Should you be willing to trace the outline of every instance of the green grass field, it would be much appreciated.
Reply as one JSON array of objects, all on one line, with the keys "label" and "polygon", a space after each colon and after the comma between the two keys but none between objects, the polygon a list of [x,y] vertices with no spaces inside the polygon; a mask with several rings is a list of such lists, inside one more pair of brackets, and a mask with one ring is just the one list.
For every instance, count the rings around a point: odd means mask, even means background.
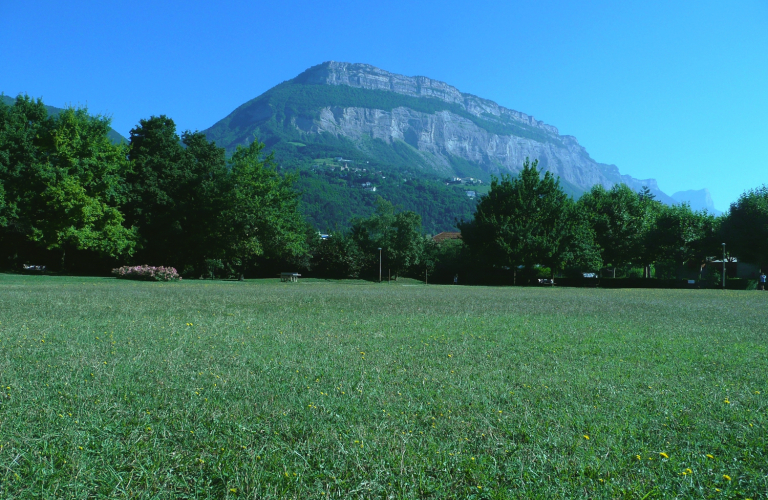
[{"label": "green grass field", "polygon": [[285,285],[276,281],[144,283],[95,278],[0,276],[0,498],[764,498],[768,497],[768,293],[706,290],[626,290],[464,287],[310,281]]}]

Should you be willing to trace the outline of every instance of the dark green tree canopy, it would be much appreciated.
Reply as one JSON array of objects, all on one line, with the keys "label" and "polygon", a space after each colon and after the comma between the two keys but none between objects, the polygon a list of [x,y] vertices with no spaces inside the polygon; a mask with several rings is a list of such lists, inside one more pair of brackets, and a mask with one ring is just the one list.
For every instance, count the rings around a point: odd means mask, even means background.
[{"label": "dark green tree canopy", "polygon": [[207,258],[220,258],[222,252],[216,248],[222,232],[216,222],[219,215],[224,209],[223,184],[228,174],[224,150],[207,141],[202,133],[184,132],[180,138],[170,117],[160,116],[141,121],[131,132],[129,156],[132,168],[126,177],[126,215],[129,223],[139,229],[140,245],[136,257],[137,261],[158,265],[171,265],[180,269],[200,267]]},{"label": "dark green tree canopy", "polygon": [[378,197],[376,211],[370,218],[354,220],[352,227],[352,237],[357,243],[360,249],[367,257],[370,267],[378,267],[379,255],[378,247],[382,249],[382,259],[386,259],[385,269],[390,269],[394,275],[404,274],[410,269],[420,265],[424,255],[425,239],[421,233],[421,217],[413,211],[398,211],[390,202]]},{"label": "dark green tree canopy", "polygon": [[768,265],[768,186],[765,185],[759,188],[747,191],[735,203],[731,205],[730,210],[723,222],[721,237],[728,247],[731,253],[744,261],[761,265],[764,271]]},{"label": "dark green tree canopy", "polygon": [[609,191],[600,185],[594,186],[590,192],[584,194],[578,201],[579,208],[584,213],[589,224],[593,230],[602,260],[606,264],[614,267],[643,261],[644,247],[644,235],[649,223],[647,216],[649,207],[654,203],[650,197],[638,195],[625,184],[613,186]]},{"label": "dark green tree canopy", "polygon": [[295,257],[307,252],[306,225],[298,209],[299,193],[293,189],[294,176],[279,175],[272,155],[263,156],[264,144],[254,141],[247,147],[238,146],[228,163],[229,168],[225,187],[226,199],[219,223],[224,230],[225,256],[239,266],[252,261],[256,257],[262,256],[274,258],[278,256]]},{"label": "dark green tree canopy", "polygon": [[537,264],[561,269],[579,254],[577,242],[589,237],[589,233],[579,226],[578,219],[573,218],[573,202],[562,190],[557,179],[548,171],[542,176],[536,160],[531,163],[527,158],[518,177],[503,176],[501,180],[493,178],[489,194],[482,198],[472,221],[460,225],[463,239],[477,257],[492,265],[513,267],[522,266],[530,269]]},{"label": "dark green tree canopy", "polygon": [[705,211],[693,211],[688,204],[670,206],[661,206],[654,218],[654,223],[651,229],[646,234],[646,244],[652,261],[658,262],[668,260],[679,266],[692,261],[697,262],[703,262],[707,256],[716,255],[719,245],[716,240],[717,221],[715,217]]},{"label": "dark green tree canopy", "polygon": [[128,165],[124,146],[112,143],[108,136],[110,130],[108,118],[89,115],[86,109],[67,108],[53,118],[49,117],[42,102],[24,96],[18,98],[12,107],[0,105],[0,201],[0,235],[6,253],[21,250],[33,255],[41,250],[54,251],[63,258],[67,251],[88,251],[111,257],[130,255],[134,250],[135,230],[125,225],[121,209],[120,185]]}]

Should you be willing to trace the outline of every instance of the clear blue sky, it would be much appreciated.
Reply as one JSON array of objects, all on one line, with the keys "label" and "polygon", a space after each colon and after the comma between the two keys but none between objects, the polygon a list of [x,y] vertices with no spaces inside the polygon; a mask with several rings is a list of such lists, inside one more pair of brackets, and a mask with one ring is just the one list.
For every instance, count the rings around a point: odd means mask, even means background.
[{"label": "clear blue sky", "polygon": [[396,73],[429,76],[557,126],[562,134],[575,135],[597,161],[616,164],[622,172],[640,178],[656,178],[665,192],[708,187],[721,211],[745,190],[768,182],[768,2],[762,0],[664,2],[648,1],[582,2],[548,1],[440,2],[280,1],[183,2],[23,1],[0,0],[0,91],[12,96],[24,92],[55,106],[87,104],[91,112],[112,115],[114,128],[126,136],[139,119],[164,113],[174,119],[180,130],[205,129],[245,102],[311,66],[329,60],[368,63]]}]

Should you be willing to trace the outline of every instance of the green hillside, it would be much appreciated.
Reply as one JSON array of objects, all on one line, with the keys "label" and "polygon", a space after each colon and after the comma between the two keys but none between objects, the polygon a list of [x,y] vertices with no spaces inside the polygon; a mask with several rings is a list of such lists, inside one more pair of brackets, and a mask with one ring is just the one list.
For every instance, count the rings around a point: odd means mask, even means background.
[{"label": "green hillside", "polygon": [[[354,107],[387,111],[402,107],[429,114],[447,111],[467,119],[489,132],[526,138],[542,142],[560,141],[539,129],[491,115],[481,118],[469,113],[459,105],[434,98],[409,96],[387,91],[356,88],[344,85],[326,85],[306,83],[303,74],[294,79],[282,83],[243,105],[205,132],[208,138],[231,153],[239,146],[257,140],[264,142],[284,170],[300,172],[296,186],[303,192],[302,210],[310,221],[320,230],[348,227],[350,218],[372,214],[375,198],[379,196],[422,215],[425,231],[431,233],[455,229],[455,221],[471,218],[476,201],[467,196],[465,191],[473,187],[446,186],[444,175],[435,172],[428,152],[421,151],[404,141],[387,142],[365,135],[355,141],[341,135],[310,131],[313,121],[319,118],[321,109]],[[365,191],[359,186],[360,179],[342,178],[337,170],[334,174],[313,167],[322,159],[343,158],[356,167],[380,172],[376,192]],[[487,184],[491,176],[478,165],[457,156],[449,156],[450,167],[456,176],[480,179]],[[566,182],[562,185],[568,194],[577,197],[584,191]]]},{"label": "green hillside", "polygon": [[322,231],[329,231],[348,228],[350,220],[357,217],[367,217],[373,213],[376,199],[380,196],[405,210],[411,210],[421,215],[423,231],[430,234],[453,230],[457,221],[469,220],[474,212],[476,203],[475,199],[469,198],[465,191],[473,186],[447,186],[445,182],[433,177],[416,176],[413,172],[405,172],[385,167],[371,168],[370,164],[353,164],[342,171],[340,164],[330,159],[316,160],[312,167],[298,169],[298,179],[295,185],[302,193],[301,210],[312,225]]},{"label": "green hillside", "polygon": [[[126,138],[113,129],[110,129],[108,136],[111,141],[116,144],[123,142],[129,142]],[[0,102],[1,102],[9,106],[13,105],[16,99],[9,96],[4,95],[0,95]],[[59,114],[63,109],[52,106],[46,105],[46,109],[51,116],[55,116]]]}]

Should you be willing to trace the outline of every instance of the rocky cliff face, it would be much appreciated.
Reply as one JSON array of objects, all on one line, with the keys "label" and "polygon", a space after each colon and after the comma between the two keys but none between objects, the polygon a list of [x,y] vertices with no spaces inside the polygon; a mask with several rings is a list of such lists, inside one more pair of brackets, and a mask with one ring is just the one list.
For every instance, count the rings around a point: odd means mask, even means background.
[{"label": "rocky cliff face", "polygon": [[677,203],[688,203],[693,210],[705,210],[717,216],[721,215],[723,213],[715,208],[713,200],[707,188],[699,190],[694,190],[680,191],[673,194],[672,197]]},{"label": "rocky cliff face", "polygon": [[445,175],[484,177],[519,172],[526,157],[539,160],[539,166],[560,177],[566,190],[573,194],[580,194],[598,183],[607,188],[624,182],[636,191],[647,185],[661,202],[674,203],[673,199],[661,192],[654,179],[637,179],[620,173],[617,166],[595,162],[573,136],[560,135],[557,128],[542,122],[529,115],[503,107],[492,101],[462,92],[448,84],[425,77],[410,77],[391,73],[369,65],[338,62],[327,62],[310,68],[292,80],[279,85],[244,105],[206,131],[207,136],[229,150],[256,137],[279,149],[279,143],[317,145],[328,135],[348,141],[371,159],[379,159],[382,150],[377,148],[382,144],[391,146],[413,170],[426,169]]},{"label": "rocky cliff face", "polygon": [[481,116],[486,113],[499,117],[507,117],[524,124],[542,129],[555,135],[559,134],[557,128],[536,120],[531,116],[499,106],[495,102],[464,93],[446,83],[420,76],[412,77],[391,73],[370,65],[330,61],[311,68],[297,77],[296,82],[335,85],[343,85],[374,90],[386,90],[409,96],[437,98],[447,102],[459,104],[467,111],[477,116]]},{"label": "rocky cliff face", "polygon": [[622,182],[637,190],[647,185],[660,200],[670,204],[675,201],[659,190],[655,179],[637,179],[620,173],[616,166],[596,163],[574,137],[559,135],[558,129],[523,113],[505,108],[492,101],[461,92],[453,86],[425,77],[409,77],[391,73],[369,65],[338,62],[327,62],[309,69],[294,79],[300,83],[330,85],[344,85],[363,89],[382,90],[415,97],[436,98],[459,106],[469,114],[493,124],[519,126],[526,130],[538,132],[536,139],[514,135],[499,134],[466,117],[447,111],[426,114],[402,106],[389,111],[355,107],[326,107],[312,123],[295,124],[307,132],[340,135],[358,141],[367,136],[387,142],[403,141],[422,154],[425,162],[438,171],[452,172],[456,157],[478,165],[484,171],[490,174],[513,173],[520,170],[525,158],[538,159],[540,166],[585,192],[597,183],[607,188]]}]

